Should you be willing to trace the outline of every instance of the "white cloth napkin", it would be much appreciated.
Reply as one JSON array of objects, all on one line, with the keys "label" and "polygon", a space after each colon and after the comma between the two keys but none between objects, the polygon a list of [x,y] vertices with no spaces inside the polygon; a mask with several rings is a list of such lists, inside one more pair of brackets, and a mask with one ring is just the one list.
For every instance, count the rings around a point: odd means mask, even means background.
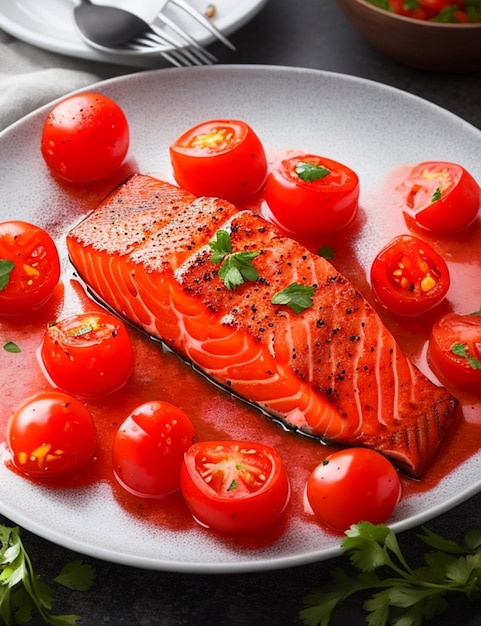
[{"label": "white cloth napkin", "polygon": [[68,93],[107,78],[134,71],[130,68],[67,57],[37,48],[14,38],[0,30],[0,131],[36,108]]}]

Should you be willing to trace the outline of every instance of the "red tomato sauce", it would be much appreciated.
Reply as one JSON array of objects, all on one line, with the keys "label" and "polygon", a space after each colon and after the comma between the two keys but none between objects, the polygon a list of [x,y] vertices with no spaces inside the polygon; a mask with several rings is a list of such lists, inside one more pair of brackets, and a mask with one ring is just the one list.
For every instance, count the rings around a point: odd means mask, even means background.
[{"label": "red tomato sauce", "polygon": [[[480,216],[469,229],[452,237],[435,235],[419,229],[412,223],[406,224],[395,190],[406,169],[400,168],[386,176],[376,189],[363,194],[361,177],[361,204],[357,217],[346,229],[305,243],[314,252],[322,246],[330,246],[334,252],[333,264],[350,279],[374,305],[406,354],[433,380],[425,355],[431,324],[442,314],[450,311],[471,312],[481,307],[481,221]],[[77,487],[99,481],[109,481],[114,498],[133,515],[157,525],[184,531],[196,525],[178,492],[160,500],[141,499],[128,493],[120,487],[113,476],[111,457],[112,439],[118,427],[134,408],[149,400],[164,400],[179,406],[193,421],[198,439],[248,439],[261,441],[275,448],[282,456],[291,482],[292,496],[285,513],[270,532],[248,538],[235,538],[236,548],[251,549],[273,542],[295,518],[316,522],[305,510],[303,500],[306,481],[314,467],[335,448],[296,433],[287,431],[269,417],[216,386],[157,342],[133,328],[129,328],[134,347],[136,364],[134,373],[125,387],[101,399],[85,401],[92,414],[97,428],[98,448],[95,460],[76,475],[49,481],[50,487]],[[383,245],[394,236],[403,233],[411,233],[425,239],[445,258],[451,273],[451,288],[443,304],[417,318],[400,318],[381,309],[372,300],[368,278],[371,261]],[[39,363],[37,353],[47,323],[73,313],[97,308],[75,276],[74,269],[65,263],[62,281],[47,304],[33,314],[16,318],[0,318],[2,343],[13,341],[22,351],[16,354],[0,349],[0,367],[2,374],[2,393],[0,397],[0,442],[4,443],[7,420],[16,406],[28,396],[50,388]],[[474,397],[449,389],[460,401],[459,419],[445,439],[436,458],[422,479],[417,481],[401,476],[404,496],[429,490],[458,465],[481,447],[481,396]],[[260,193],[240,208],[250,208],[266,212]],[[66,258],[64,238],[57,240],[62,258]],[[79,220],[78,216],[64,226],[64,232]],[[72,190],[73,200],[81,192]],[[275,159],[271,150],[270,161]]]}]

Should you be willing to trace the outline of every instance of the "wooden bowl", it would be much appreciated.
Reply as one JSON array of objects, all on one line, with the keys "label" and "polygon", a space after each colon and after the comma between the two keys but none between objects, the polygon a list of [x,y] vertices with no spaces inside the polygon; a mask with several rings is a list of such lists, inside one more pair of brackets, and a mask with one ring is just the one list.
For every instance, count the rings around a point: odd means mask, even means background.
[{"label": "wooden bowl", "polygon": [[348,19],[361,35],[375,48],[402,63],[421,70],[450,73],[481,71],[481,23],[465,24],[443,23],[426,21],[405,17],[377,7],[366,0],[337,0],[338,4]]}]

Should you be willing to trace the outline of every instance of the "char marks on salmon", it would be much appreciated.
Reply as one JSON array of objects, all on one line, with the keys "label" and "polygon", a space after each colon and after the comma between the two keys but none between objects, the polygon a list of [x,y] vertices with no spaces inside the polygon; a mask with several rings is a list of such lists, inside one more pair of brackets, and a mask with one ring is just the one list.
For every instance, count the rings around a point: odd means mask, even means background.
[{"label": "char marks on salmon", "polygon": [[[140,173],[129,178],[67,235],[70,259],[83,280],[102,301],[151,335],[157,337],[220,384],[293,427],[329,442],[345,445],[367,446],[382,452],[407,473],[419,478],[428,465],[453,419],[456,401],[445,389],[432,383],[407,359],[375,311],[357,289],[327,261],[281,233],[263,217],[251,211],[240,211],[222,199],[192,197],[188,192]],[[229,232],[234,252],[249,251],[261,252],[253,261],[260,278],[229,291],[219,277],[219,264],[212,263],[210,243],[220,228]],[[289,307],[271,304],[272,295],[294,282],[315,287],[312,306],[296,314]]]}]

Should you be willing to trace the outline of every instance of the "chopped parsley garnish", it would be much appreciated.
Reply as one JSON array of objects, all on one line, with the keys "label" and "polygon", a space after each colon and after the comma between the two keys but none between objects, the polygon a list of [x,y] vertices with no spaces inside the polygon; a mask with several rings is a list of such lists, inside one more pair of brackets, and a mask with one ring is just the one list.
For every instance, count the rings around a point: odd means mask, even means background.
[{"label": "chopped parsley garnish", "polygon": [[20,353],[21,351],[20,347],[18,345],[11,341],[4,343],[3,348],[4,350],[11,353]]},{"label": "chopped parsley garnish", "polygon": [[441,199],[441,190],[438,186],[431,197],[431,202],[434,202],[440,199]]},{"label": "chopped parsley garnish", "polygon": [[466,359],[471,367],[472,369],[479,370],[481,369],[481,361],[477,358],[468,354],[467,347],[463,344],[459,342],[455,342],[451,347],[451,352],[456,355]]},{"label": "chopped parsley garnish", "polygon": [[315,591],[305,598],[305,608],[300,613],[301,620],[308,626],[327,626],[336,607],[353,594],[360,593],[364,596],[363,609],[368,613],[365,622],[373,626],[384,626],[388,624],[419,625],[445,612],[448,607],[447,595],[463,594],[469,599],[475,601],[480,599],[481,561],[481,531],[474,530],[466,534],[463,545],[447,539],[423,527],[424,534],[417,535],[430,549],[424,553],[424,565],[413,569],[406,561],[394,533],[386,526],[363,522],[351,526],[341,544],[342,551],[348,555],[352,564],[358,571],[358,575],[350,575],[339,567],[333,572],[332,581],[322,590]]},{"label": "chopped parsley garnish", "polygon": [[271,300],[272,304],[285,305],[291,308],[295,313],[299,313],[313,305],[312,297],[315,291],[315,287],[307,285],[303,285],[298,283],[292,283],[275,294],[274,295]]},{"label": "chopped parsley garnish", "polygon": [[5,259],[0,259],[0,290],[2,290],[8,283],[10,279],[10,275],[15,266],[13,262],[9,260]]},{"label": "chopped parsley garnish", "polygon": [[311,163],[303,162],[298,162],[295,169],[296,173],[303,181],[308,182],[313,182],[317,180],[325,177],[330,174],[330,170],[322,166],[319,166]]},{"label": "chopped parsley garnish", "polygon": [[247,280],[254,281],[258,279],[259,275],[257,270],[252,264],[252,260],[258,256],[261,252],[255,251],[233,252],[231,239],[229,234],[224,230],[219,230],[216,234],[216,239],[208,243],[213,252],[211,256],[211,261],[216,264],[222,263],[219,272],[219,276],[228,289],[232,290],[241,285]]}]

